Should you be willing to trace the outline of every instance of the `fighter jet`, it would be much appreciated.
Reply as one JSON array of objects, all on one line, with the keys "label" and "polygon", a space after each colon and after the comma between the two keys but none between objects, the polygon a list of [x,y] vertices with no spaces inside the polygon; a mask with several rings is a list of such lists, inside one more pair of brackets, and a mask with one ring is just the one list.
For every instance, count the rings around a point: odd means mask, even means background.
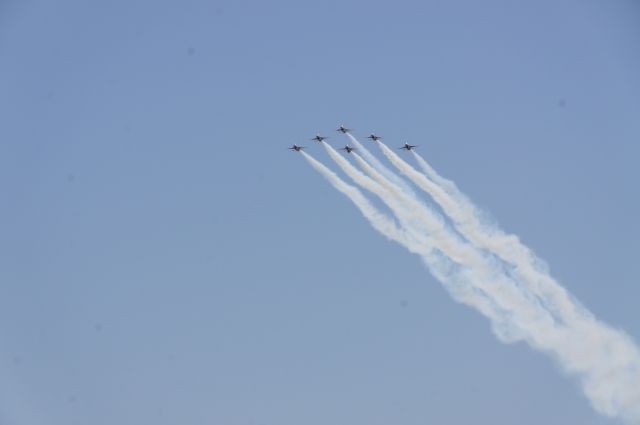
[{"label": "fighter jet", "polygon": [[382,137],[378,136],[373,133],[372,133],[366,138],[373,141],[377,141],[382,139]]},{"label": "fighter jet", "polygon": [[318,134],[317,135],[310,139],[311,140],[319,142],[321,142],[329,138],[327,137],[322,136]]},{"label": "fighter jet", "polygon": [[415,145],[411,145],[407,143],[406,143],[401,147],[398,149],[404,149],[408,151],[413,150],[411,149],[418,147]]},{"label": "fighter jet", "polygon": [[347,152],[348,154],[355,150],[355,148],[351,147],[348,145],[347,144],[344,148],[340,148],[339,150],[343,150]]},{"label": "fighter jet", "polygon": [[335,130],[344,134],[345,134],[351,131],[351,129],[347,128],[342,125],[340,125],[338,129]]},{"label": "fighter jet", "polygon": [[292,146],[287,149],[292,150],[298,152],[305,148],[304,146],[299,146],[295,144],[292,145]]}]

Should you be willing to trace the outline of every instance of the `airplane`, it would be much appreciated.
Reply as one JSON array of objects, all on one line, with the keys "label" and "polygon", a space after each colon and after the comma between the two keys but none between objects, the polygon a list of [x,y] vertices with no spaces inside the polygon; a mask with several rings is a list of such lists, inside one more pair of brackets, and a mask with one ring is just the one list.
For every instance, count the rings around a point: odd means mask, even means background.
[{"label": "airplane", "polygon": [[311,140],[319,142],[321,142],[329,138],[327,137],[322,136],[318,134],[317,135],[310,139]]},{"label": "airplane", "polygon": [[347,128],[342,125],[341,124],[337,130],[336,128],[336,131],[341,132],[344,134],[345,134],[351,131],[351,129]]},{"label": "airplane", "polygon": [[344,148],[340,148],[339,150],[343,150],[347,152],[348,153],[350,153],[356,149],[352,147],[351,147],[348,145],[347,144]]},{"label": "airplane", "polygon": [[366,138],[373,141],[377,141],[382,139],[382,137],[378,136],[373,133],[372,133]]},{"label": "airplane", "polygon": [[406,143],[401,147],[398,149],[404,149],[408,151],[413,150],[411,149],[418,147],[415,145],[411,145],[407,143]]},{"label": "airplane", "polygon": [[292,146],[287,149],[292,150],[298,152],[305,148],[304,146],[299,146],[295,144],[292,145]]}]

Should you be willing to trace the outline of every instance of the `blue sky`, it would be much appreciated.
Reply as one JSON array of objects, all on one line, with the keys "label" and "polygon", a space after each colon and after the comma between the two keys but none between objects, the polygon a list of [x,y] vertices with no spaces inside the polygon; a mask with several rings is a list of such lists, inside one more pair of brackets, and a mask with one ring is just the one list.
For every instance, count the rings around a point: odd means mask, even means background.
[{"label": "blue sky", "polygon": [[[342,122],[362,136],[376,130],[389,144],[414,143],[434,166],[550,263],[552,274],[601,319],[640,340],[636,260],[640,209],[637,162],[640,131],[640,7],[634,1],[444,2],[300,2],[114,1],[103,4],[74,1],[8,1],[0,3],[0,222],[0,422],[15,424],[228,424],[232,425],[489,423],[494,424],[614,424],[592,411],[575,381],[566,378],[550,360],[521,344],[500,345],[482,316],[454,302],[414,256],[375,233],[351,204],[287,147],[323,131],[335,146],[346,141],[332,130]],[[328,165],[329,158],[312,145],[309,152]]]}]

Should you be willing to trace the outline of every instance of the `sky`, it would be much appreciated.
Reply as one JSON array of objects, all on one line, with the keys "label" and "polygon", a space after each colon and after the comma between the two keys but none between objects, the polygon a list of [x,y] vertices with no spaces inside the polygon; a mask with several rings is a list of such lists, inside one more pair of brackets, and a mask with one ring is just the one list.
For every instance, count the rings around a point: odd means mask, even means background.
[{"label": "sky", "polygon": [[0,11],[0,423],[15,425],[182,423],[243,425],[344,424],[618,424],[594,412],[576,382],[546,357],[522,344],[500,344],[482,315],[454,301],[414,255],[376,233],[349,202],[287,146],[303,143],[310,154],[336,170],[323,149],[306,140],[319,131],[336,147],[348,141],[333,130],[344,123],[360,138],[375,130],[391,146],[414,143],[435,168],[547,261],[553,275],[600,319],[640,342],[640,318],[637,262],[640,204],[638,157],[640,153],[640,5],[632,0],[450,1],[343,2],[159,1],[3,0]]}]

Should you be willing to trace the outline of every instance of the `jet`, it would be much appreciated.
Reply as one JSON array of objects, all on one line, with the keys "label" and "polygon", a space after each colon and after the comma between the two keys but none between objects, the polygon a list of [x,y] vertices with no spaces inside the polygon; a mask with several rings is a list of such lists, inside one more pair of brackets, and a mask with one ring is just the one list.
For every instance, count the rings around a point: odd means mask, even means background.
[{"label": "jet", "polygon": [[408,151],[413,150],[411,149],[418,147],[415,145],[411,145],[407,143],[406,143],[401,147],[398,149],[404,149]]},{"label": "jet", "polygon": [[299,146],[295,144],[292,145],[292,146],[287,149],[292,150],[298,152],[305,148],[304,146]]},{"label": "jet", "polygon": [[340,125],[338,129],[335,130],[344,134],[348,133],[352,130],[348,128],[347,128],[342,125]]},{"label": "jet", "polygon": [[339,150],[343,150],[347,152],[348,153],[350,153],[356,149],[352,147],[351,147],[348,145],[347,144],[344,148],[340,148]]},{"label": "jet", "polygon": [[327,137],[322,136],[318,134],[317,135],[310,139],[311,140],[319,142],[321,142],[329,138]]},{"label": "jet", "polygon": [[373,133],[372,133],[366,138],[373,141],[377,141],[382,139],[382,137],[378,136]]}]

